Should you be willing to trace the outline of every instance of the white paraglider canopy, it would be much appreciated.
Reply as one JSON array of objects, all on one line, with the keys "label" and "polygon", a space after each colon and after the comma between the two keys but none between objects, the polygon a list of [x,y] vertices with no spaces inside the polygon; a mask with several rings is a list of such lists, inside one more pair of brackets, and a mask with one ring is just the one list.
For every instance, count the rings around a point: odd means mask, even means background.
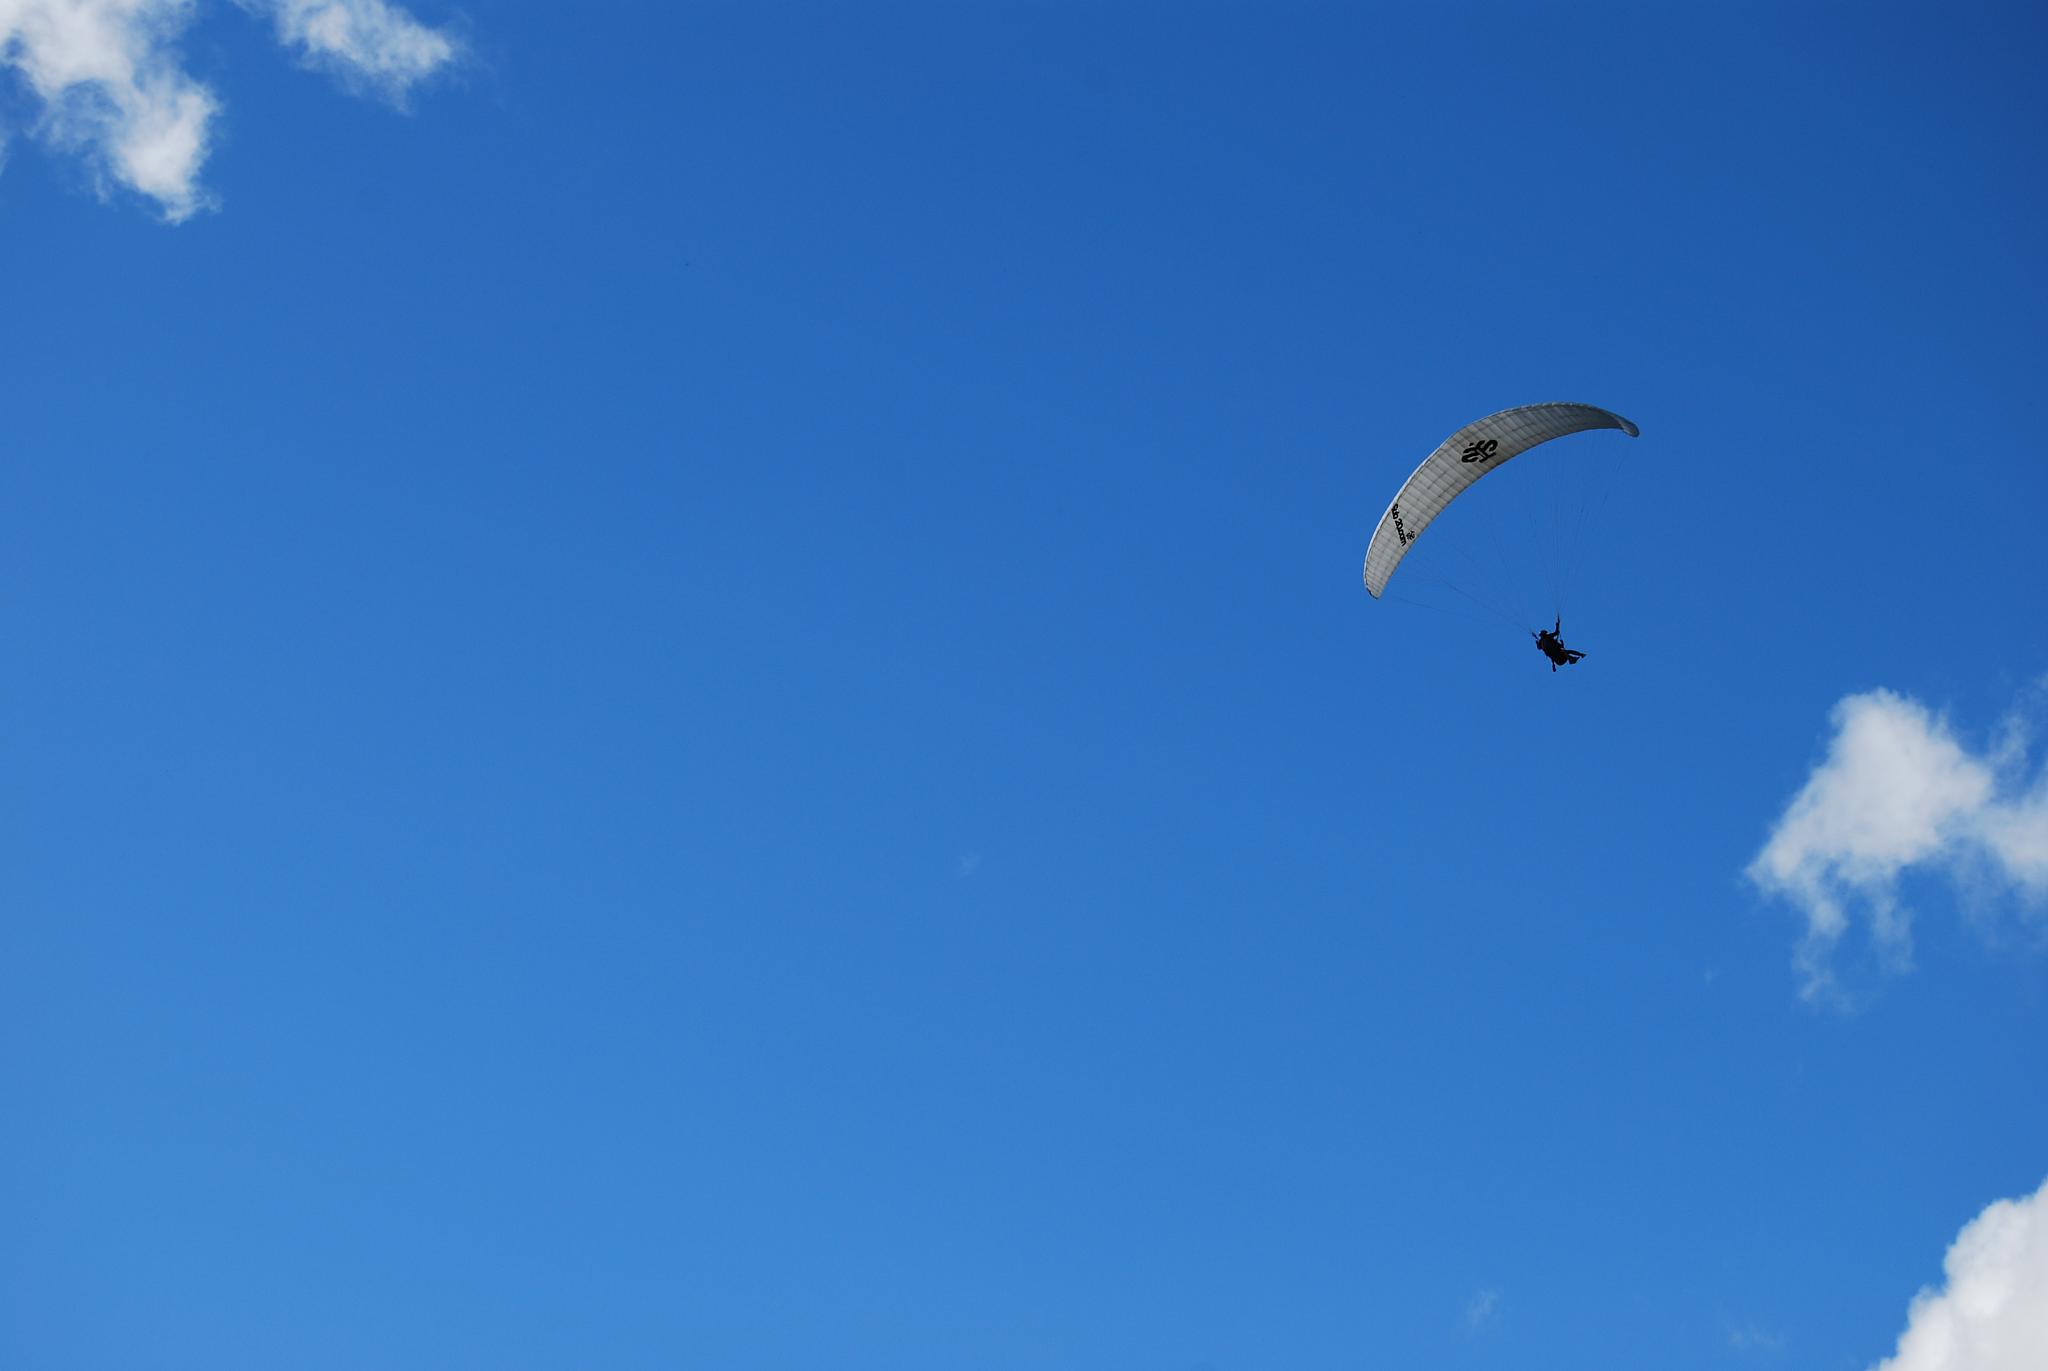
[{"label": "white paraglider canopy", "polygon": [[1626,418],[1594,406],[1571,403],[1547,403],[1507,409],[1460,428],[1433,451],[1400,488],[1372,534],[1364,566],[1364,584],[1373,597],[1380,597],[1393,573],[1419,535],[1457,497],[1487,474],[1521,453],[1556,438],[1593,429],[1619,429],[1631,437],[1639,436],[1637,426]]}]

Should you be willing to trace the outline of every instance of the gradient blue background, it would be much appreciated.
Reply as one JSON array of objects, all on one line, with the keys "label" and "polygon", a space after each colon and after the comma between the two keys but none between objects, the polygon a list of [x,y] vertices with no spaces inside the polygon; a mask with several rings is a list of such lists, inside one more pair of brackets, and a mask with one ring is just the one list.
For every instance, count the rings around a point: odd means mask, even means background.
[{"label": "gradient blue background", "polygon": [[[1880,685],[1929,701],[1979,741],[2042,670],[2048,23],[2038,5],[524,4],[461,10],[472,61],[403,116],[295,69],[255,22],[213,5],[184,45],[227,109],[206,179],[222,207],[172,229],[24,136],[0,176],[0,739],[0,1365],[32,1369],[1205,1368],[1866,1366],[1885,1354],[1961,1223],[2048,1175],[2048,960],[2013,933],[1987,940],[1943,886],[1917,890],[1919,966],[1846,1015],[1802,1004],[1789,959],[1799,926],[1739,874],[1820,752],[1835,700]],[[1594,657],[1559,677],[1514,633],[1365,596],[1364,541],[1393,487],[1444,434],[1487,410],[1552,398],[1607,404],[1642,424],[1619,483],[1569,626]]]}]

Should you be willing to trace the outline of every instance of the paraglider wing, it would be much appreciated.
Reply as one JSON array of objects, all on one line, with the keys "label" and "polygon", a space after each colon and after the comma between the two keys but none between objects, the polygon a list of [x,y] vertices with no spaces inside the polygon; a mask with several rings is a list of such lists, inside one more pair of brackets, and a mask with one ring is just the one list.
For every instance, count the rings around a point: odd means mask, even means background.
[{"label": "paraglider wing", "polygon": [[1503,410],[1459,429],[1430,454],[1401,487],[1373,533],[1364,567],[1364,585],[1375,598],[1381,595],[1395,569],[1417,537],[1459,494],[1513,457],[1551,439],[1594,429],[1618,429],[1635,438],[1638,427],[1624,417],[1593,406],[1569,403],[1547,403]]}]

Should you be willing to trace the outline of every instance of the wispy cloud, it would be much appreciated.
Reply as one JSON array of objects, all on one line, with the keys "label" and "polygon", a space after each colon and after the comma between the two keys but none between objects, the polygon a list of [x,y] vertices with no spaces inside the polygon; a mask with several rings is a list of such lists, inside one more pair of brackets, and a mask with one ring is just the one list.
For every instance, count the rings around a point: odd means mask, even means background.
[{"label": "wispy cloud", "polygon": [[1944,1259],[1945,1286],[1940,1290],[1924,1289],[1912,1300],[1905,1330],[1892,1357],[1876,1365],[1872,1371],[2039,1371],[2048,1348],[2048,1182],[2030,1196],[1995,1202],[1961,1230]]},{"label": "wispy cloud", "polygon": [[2037,907],[2048,891],[2048,769],[2028,762],[2030,738],[2018,713],[2007,720],[1996,743],[1978,752],[1958,740],[1946,721],[1910,697],[1881,690],[1846,697],[1835,706],[1829,751],[1785,810],[1746,874],[1762,889],[1799,907],[1807,927],[1796,959],[1809,1000],[1833,996],[1836,949],[1854,926],[1863,925],[1883,964],[1900,971],[1912,965],[1911,914],[1899,900],[1899,880],[1909,869],[1936,872],[1975,891]]},{"label": "wispy cloud", "polygon": [[[102,190],[117,184],[152,200],[167,221],[180,222],[212,203],[200,179],[221,102],[210,89],[186,72],[177,44],[199,10],[199,0],[0,0],[0,67],[14,71],[40,105],[34,131],[50,145],[83,157]],[[381,0],[237,0],[244,8],[272,15],[280,38],[310,62],[397,102],[420,81],[456,59],[455,41]]]},{"label": "wispy cloud", "polygon": [[1745,1322],[1728,1327],[1728,1345],[1736,1352],[1753,1356],[1765,1356],[1775,1354],[1783,1350],[1785,1343],[1783,1336],[1752,1322]]},{"label": "wispy cloud", "polygon": [[38,130],[52,145],[85,154],[98,173],[154,199],[169,220],[182,220],[205,204],[196,177],[208,147],[210,125],[218,106],[213,94],[181,70],[173,44],[191,18],[194,0],[0,0],[0,61],[19,74],[42,105]]},{"label": "wispy cloud", "polygon": [[963,878],[975,875],[979,869],[982,861],[982,856],[978,851],[961,855],[957,860],[957,874]]},{"label": "wispy cloud", "polygon": [[305,61],[353,85],[365,85],[397,104],[419,83],[457,58],[456,40],[444,32],[427,27],[385,0],[236,0],[245,10],[272,15],[280,41],[295,49]]},{"label": "wispy cloud", "polygon": [[1500,1303],[1500,1292],[1491,1286],[1479,1290],[1467,1301],[1464,1312],[1467,1329],[1476,1330],[1490,1322],[1497,1314]]}]

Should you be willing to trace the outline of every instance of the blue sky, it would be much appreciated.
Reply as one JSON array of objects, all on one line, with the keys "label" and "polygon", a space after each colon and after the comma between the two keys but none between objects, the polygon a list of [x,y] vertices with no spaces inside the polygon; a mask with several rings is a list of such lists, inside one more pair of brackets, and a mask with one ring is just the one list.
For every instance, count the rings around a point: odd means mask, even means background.
[{"label": "blue sky", "polygon": [[[387,6],[278,0],[123,8],[90,0],[1,0],[0,693],[7,715],[0,873],[0,1365],[42,1368],[1021,1368],[1702,1367],[2026,1366],[2048,1312],[2048,973],[2040,380],[2044,367],[2048,23],[2037,6],[869,4]],[[1606,481],[1564,615],[1586,663],[1553,676],[1520,626],[1367,597],[1358,564],[1392,489],[1442,437],[1489,410],[1556,398],[1613,407],[1643,431],[1562,439],[1473,492],[1474,518],[1515,511],[1548,461]],[[1970,1362],[1921,1361],[1900,1336],[1977,1281],[2012,1293]]]}]

